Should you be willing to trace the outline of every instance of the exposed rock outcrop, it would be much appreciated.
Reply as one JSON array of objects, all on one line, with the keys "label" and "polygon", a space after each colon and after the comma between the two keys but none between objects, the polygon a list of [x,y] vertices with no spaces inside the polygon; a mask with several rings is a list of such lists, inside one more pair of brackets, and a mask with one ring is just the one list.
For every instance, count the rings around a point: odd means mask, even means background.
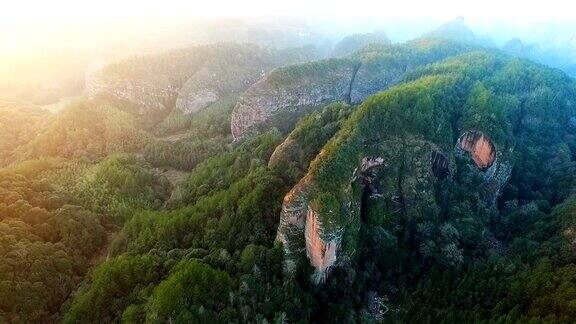
[{"label": "exposed rock outcrop", "polygon": [[479,131],[473,130],[464,133],[458,140],[458,147],[470,154],[476,165],[480,170],[484,171],[491,167],[496,158],[496,149],[490,138]]},{"label": "exposed rock outcrop", "polygon": [[103,94],[130,101],[139,107],[139,113],[143,115],[165,114],[175,107],[185,114],[191,114],[206,107],[224,96],[241,92],[246,89],[274,67],[307,61],[316,57],[316,53],[307,48],[278,51],[270,50],[253,45],[223,44],[201,46],[159,54],[140,57],[114,63],[93,74],[87,81],[87,93],[91,97]]},{"label": "exposed rock outcrop", "polygon": [[505,186],[508,182],[510,178],[512,173],[513,165],[511,160],[510,155],[512,155],[512,150],[511,148],[508,155],[506,159],[502,156],[496,159],[496,162],[485,172],[484,179],[485,179],[484,188],[486,190],[486,194],[490,203],[494,204],[502,192]]},{"label": "exposed rock outcrop", "polygon": [[311,109],[320,107],[328,103],[339,100],[344,101],[349,97],[350,87],[354,76],[357,63],[351,60],[343,59],[315,62],[293,67],[279,68],[252,86],[240,97],[231,117],[231,130],[234,137],[238,138],[247,133],[253,133],[274,126],[281,128],[285,125],[293,125],[299,117]]},{"label": "exposed rock outcrop", "polygon": [[182,112],[186,115],[192,114],[200,110],[217,101],[221,97],[212,90],[207,89],[195,91],[188,89],[187,84],[185,84],[176,100],[176,108]]},{"label": "exposed rock outcrop", "polygon": [[137,105],[141,114],[153,114],[171,109],[173,106],[181,86],[201,65],[205,60],[204,56],[209,52],[217,52],[218,48],[198,47],[187,50],[182,50],[153,55],[144,56],[125,60],[113,63],[94,73],[88,78],[86,89],[89,97],[94,97],[102,94],[129,101]]},{"label": "exposed rock outcrop", "polygon": [[[322,227],[318,219],[316,212],[308,206],[305,229],[306,252],[312,266],[322,275],[327,274],[329,269],[335,264],[337,252],[340,243],[338,239],[333,239],[329,241],[325,241],[321,236]],[[316,279],[319,281],[324,280],[324,277]]]},{"label": "exposed rock outcrop", "polygon": [[470,155],[476,167],[483,173],[484,183],[484,188],[489,202],[494,203],[511,176],[512,168],[512,161],[511,156],[514,149],[510,148],[505,152],[498,151],[490,138],[482,132],[477,130],[471,130],[462,134],[458,140],[456,148],[457,155],[465,152]]},{"label": "exposed rock outcrop", "polygon": [[[433,184],[436,180],[431,171],[429,159],[431,153],[438,149],[431,143],[411,138],[392,138],[365,149],[365,155],[347,168],[349,173],[334,176],[334,181],[343,188],[344,196],[320,194],[322,185],[318,175],[313,168],[285,197],[281,214],[277,238],[284,243],[286,270],[292,272],[301,260],[307,259],[314,268],[312,280],[317,283],[324,281],[333,267],[338,266],[341,260],[351,258],[356,252],[353,246],[343,244],[343,238],[358,235],[358,225],[366,210],[377,204],[384,206],[391,215],[404,215],[415,218],[422,214],[438,212],[433,202],[434,198]],[[378,156],[369,155],[368,152],[381,152]],[[326,152],[319,154],[320,159]]]},{"label": "exposed rock outcrop", "polygon": [[293,272],[298,265],[299,260],[306,249],[305,236],[304,231],[307,219],[309,187],[309,183],[308,179],[304,178],[284,197],[280,218],[279,227],[277,233],[277,240],[283,243],[285,255],[285,269],[289,272]]}]

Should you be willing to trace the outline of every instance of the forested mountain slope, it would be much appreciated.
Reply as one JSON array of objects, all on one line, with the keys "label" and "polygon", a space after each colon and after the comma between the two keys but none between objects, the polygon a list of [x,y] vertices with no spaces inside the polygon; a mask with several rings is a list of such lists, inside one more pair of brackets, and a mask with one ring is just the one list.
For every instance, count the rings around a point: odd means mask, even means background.
[{"label": "forested mountain slope", "polygon": [[81,161],[66,161],[62,159],[47,159],[27,161],[10,168],[0,169],[0,264],[0,320],[18,323],[35,322],[55,322],[59,317],[60,307],[77,287],[89,268],[106,258],[109,243],[122,221],[141,209],[156,208],[161,206],[167,190],[167,183],[148,170],[144,162],[131,156],[111,156],[94,166]]},{"label": "forested mountain slope", "polygon": [[[557,300],[558,309],[543,307],[542,292],[530,292],[530,285],[516,286],[517,280],[537,280],[538,274],[570,273],[571,201],[554,208],[571,196],[574,183],[575,107],[576,89],[573,81],[563,74],[523,60],[483,51],[475,51],[415,69],[405,75],[401,84],[368,98],[356,108],[343,103],[326,106],[302,120],[286,140],[273,131],[239,142],[228,153],[218,154],[197,166],[180,188],[169,212],[147,212],[132,218],[123,229],[113,248],[114,257],[98,268],[93,277],[75,297],[66,316],[67,322],[112,320],[183,321],[336,321],[372,321],[384,319],[405,321],[451,319],[463,321],[509,319],[566,318],[569,314],[568,304]],[[480,306],[471,298],[454,305],[455,294],[474,294],[464,276],[476,276],[480,285],[486,285]],[[515,265],[501,274],[499,287],[483,278],[491,265],[500,266]],[[561,289],[571,278],[568,274],[551,287],[550,294],[564,294]],[[444,295],[435,296],[435,284]],[[276,236],[283,247],[273,244]],[[509,299],[520,294],[526,299]]]},{"label": "forested mountain slope", "polygon": [[[12,127],[0,133],[11,141],[0,148],[4,165],[0,173],[0,322],[129,323],[349,322],[569,322],[574,316],[576,272],[574,265],[576,162],[576,83],[561,72],[524,60],[452,41],[424,38],[398,45],[370,45],[344,58],[273,68],[302,58],[300,50],[282,54],[244,45],[218,44],[121,62],[101,72],[96,80],[121,80],[111,93],[79,100],[54,115],[36,111],[0,115],[0,121],[23,122],[30,135]],[[261,79],[262,68],[271,72]]]},{"label": "forested mountain slope", "polygon": [[[569,49],[552,49],[544,50],[537,44],[525,43],[516,38],[510,40],[503,46],[503,50],[512,55],[537,61],[552,67],[558,68],[562,70],[573,77],[576,77],[576,60],[575,53]],[[567,48],[570,44],[566,44]]]},{"label": "forested mountain slope", "polygon": [[57,115],[46,114],[43,127],[39,129],[30,129],[31,140],[17,149],[15,155],[16,161],[45,157],[57,157],[74,158],[83,157],[92,159],[104,157],[109,154],[120,152],[136,152],[142,149],[150,137],[142,128],[135,116],[129,112],[127,106],[116,101],[96,99],[92,100],[78,100],[70,104]]},{"label": "forested mountain slope", "polygon": [[[543,184],[540,177],[550,179],[563,169],[562,180],[573,184],[573,176],[569,172],[566,153],[574,144],[574,127],[570,121],[576,119],[575,85],[568,77],[533,64],[483,52],[474,52],[420,69],[410,75],[405,83],[368,99],[354,112],[338,134],[326,145],[312,163],[307,173],[285,198],[279,236],[285,247],[290,269],[299,259],[298,254],[306,254],[315,268],[318,280],[323,280],[330,268],[337,264],[347,265],[361,251],[362,227],[377,226],[382,232],[383,238],[392,241],[426,264],[444,263],[458,266],[468,258],[488,249],[482,236],[489,230],[489,222],[500,217],[496,199],[506,189],[501,205],[514,201],[526,204],[535,199],[543,199],[552,204],[562,201],[572,191],[556,182]],[[450,240],[436,241],[433,233],[448,229],[456,233],[467,233],[468,237],[453,236]],[[534,160],[533,151],[542,152]]]}]

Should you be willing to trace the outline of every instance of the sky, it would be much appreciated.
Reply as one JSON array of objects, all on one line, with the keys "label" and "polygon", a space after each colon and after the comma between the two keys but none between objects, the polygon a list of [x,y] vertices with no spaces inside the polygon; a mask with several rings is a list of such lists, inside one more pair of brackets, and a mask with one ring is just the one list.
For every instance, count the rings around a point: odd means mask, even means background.
[{"label": "sky", "polygon": [[[352,33],[364,33],[383,29],[393,41],[400,42],[416,37],[458,17],[464,17],[466,23],[476,34],[490,37],[500,46],[513,37],[520,37],[523,41],[545,43],[552,49],[570,44],[576,49],[576,0],[425,0],[196,0],[0,0],[0,84],[22,79],[24,83],[43,75],[48,80],[64,71],[92,66],[93,62],[100,62],[193,44],[195,32],[201,30],[205,19],[240,18],[244,21],[265,19],[267,23],[294,19],[300,26],[307,25],[333,43]],[[53,69],[50,74],[45,69]]]},{"label": "sky", "polygon": [[486,27],[505,23],[519,28],[539,23],[576,21],[576,0],[478,0],[474,1],[460,0],[129,0],[25,0],[11,1],[7,0],[0,3],[0,39],[3,43],[12,42],[14,47],[26,44],[31,39],[50,41],[50,37],[57,35],[61,37],[74,32],[84,32],[86,28],[100,27],[125,20],[128,25],[138,26],[135,20],[178,21],[195,17],[213,18],[228,17],[294,17],[307,20],[330,19],[338,21],[347,20],[404,20],[425,19],[435,22],[444,22],[464,15],[468,24]]},{"label": "sky", "polygon": [[568,23],[567,35],[576,34],[576,29],[572,32],[572,26],[576,26],[576,0],[479,0],[473,1],[457,0],[304,0],[84,0],[9,0],[0,2],[0,57],[35,54],[39,51],[69,47],[78,49],[97,48],[99,43],[121,43],[125,40],[135,40],[138,35],[159,35],[158,39],[170,38],[181,23],[194,18],[214,18],[241,17],[245,18],[280,17],[296,18],[335,38],[351,32],[369,32],[377,28],[386,29],[395,41],[401,41],[406,39],[394,39],[394,35],[414,36],[460,16],[464,17],[468,26],[480,34],[502,34],[502,42],[511,34],[526,37],[547,36],[541,29],[535,32],[533,26],[552,22],[557,24]]},{"label": "sky", "polygon": [[81,35],[96,31],[109,34],[128,32],[132,29],[141,29],[145,31],[154,25],[169,29],[170,25],[196,17],[210,18],[233,17],[295,17],[300,19],[318,21],[329,21],[344,24],[344,21],[351,21],[350,25],[362,26],[361,21],[414,21],[425,20],[433,24],[439,24],[461,16],[465,17],[468,24],[483,29],[498,28],[502,25],[513,26],[519,29],[540,23],[576,21],[576,0],[550,0],[542,1],[520,0],[479,0],[475,1],[455,0],[309,0],[123,0],[19,0],[0,2],[0,51],[14,51],[41,47],[56,41],[65,42],[69,39],[81,40]]},{"label": "sky", "polygon": [[432,1],[414,0],[329,0],[197,0],[139,0],[135,1],[109,0],[88,1],[78,0],[21,0],[19,1],[5,1],[0,8],[0,22],[5,25],[24,25],[34,22],[59,19],[98,20],[135,16],[162,16],[166,17],[185,16],[219,17],[240,16],[261,16],[268,15],[310,17],[419,17],[433,17],[441,20],[456,16],[464,16],[473,20],[505,20],[512,23],[523,24],[541,21],[576,19],[576,4],[569,0],[548,0],[544,1],[516,0],[480,0],[476,1],[456,0],[436,0]]}]

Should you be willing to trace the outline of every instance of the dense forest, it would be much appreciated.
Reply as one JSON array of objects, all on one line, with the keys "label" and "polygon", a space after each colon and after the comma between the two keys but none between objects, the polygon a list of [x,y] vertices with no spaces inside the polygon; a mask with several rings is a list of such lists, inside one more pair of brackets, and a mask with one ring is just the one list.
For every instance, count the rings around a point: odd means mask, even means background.
[{"label": "dense forest", "polygon": [[[26,104],[0,103],[0,323],[241,323],[514,322],[573,322],[576,314],[576,81],[563,72],[486,46],[472,34],[449,26],[411,42],[393,45],[383,33],[351,35],[334,48],[335,58],[309,63],[311,48],[271,50],[246,44],[204,46],[118,61],[99,72],[115,81],[104,93],[82,95],[57,112]],[[295,104],[273,109],[275,127],[263,127],[245,136],[232,137],[233,114],[238,111],[242,95],[255,93],[268,104],[280,96],[321,96],[304,104],[295,124],[287,116],[298,108]],[[353,67],[359,61],[371,72],[370,78],[358,79],[358,66],[353,71],[346,95],[336,99],[301,89],[307,84],[333,85],[333,66]],[[349,100],[356,81],[368,92],[364,100]],[[262,82],[270,82],[272,93],[257,92]],[[260,122],[271,116],[254,114],[243,116]],[[385,86],[369,84],[386,78]],[[394,69],[403,73],[381,76]]]}]

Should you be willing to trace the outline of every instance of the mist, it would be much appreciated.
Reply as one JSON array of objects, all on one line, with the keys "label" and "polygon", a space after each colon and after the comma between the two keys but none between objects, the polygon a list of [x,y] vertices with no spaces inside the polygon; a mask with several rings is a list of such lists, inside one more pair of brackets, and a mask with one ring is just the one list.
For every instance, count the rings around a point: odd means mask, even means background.
[{"label": "mist", "polygon": [[[420,37],[454,22],[459,24],[456,28],[472,32],[475,38],[466,40],[491,48],[503,49],[511,54],[532,59],[574,75],[576,60],[576,21],[574,11],[553,1],[543,6],[512,3],[500,4],[494,1],[465,5],[449,1],[442,1],[429,4],[410,1],[392,5],[371,1],[356,2],[352,8],[343,3],[308,3],[301,1],[280,4],[261,1],[248,1],[241,5],[228,1],[213,1],[208,4],[194,4],[178,1],[158,2],[146,1],[136,7],[125,3],[117,4],[107,1],[87,7],[70,1],[59,1],[49,4],[24,2],[12,5],[3,14],[0,35],[0,99],[44,104],[56,102],[64,98],[81,94],[85,77],[103,65],[126,57],[143,55],[201,44],[221,42],[248,42],[271,48],[314,46],[323,57],[329,57],[337,43],[348,35],[380,32],[396,44]],[[39,10],[31,12],[27,9],[35,4]]]}]

